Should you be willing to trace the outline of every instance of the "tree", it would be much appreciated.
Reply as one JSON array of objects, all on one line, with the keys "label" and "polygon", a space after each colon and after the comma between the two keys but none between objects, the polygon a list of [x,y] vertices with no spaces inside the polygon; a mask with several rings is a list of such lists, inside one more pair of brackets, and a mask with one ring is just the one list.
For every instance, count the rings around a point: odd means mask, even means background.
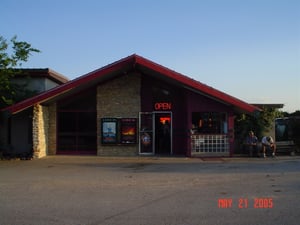
[{"label": "tree", "polygon": [[236,116],[235,121],[235,139],[236,139],[238,143],[236,144],[240,145],[245,142],[245,137],[247,137],[248,133],[250,130],[254,131],[254,132],[258,138],[260,138],[266,134],[270,130],[274,124],[275,118],[277,118],[282,117],[283,113],[277,109],[275,108],[263,107],[261,112],[257,113],[258,114],[252,115],[240,114]]},{"label": "tree", "polygon": [[30,91],[26,90],[26,88],[20,86],[12,83],[12,78],[16,76],[21,73],[21,69],[16,69],[17,67],[21,67],[23,62],[27,62],[31,54],[34,52],[38,53],[40,50],[33,48],[29,43],[22,41],[18,41],[16,35],[11,39],[9,43],[4,37],[0,36],[0,108],[5,107],[23,99],[29,94],[30,95]]},{"label": "tree", "polygon": [[296,118],[296,116],[300,117],[300,110],[296,110],[295,112],[289,114],[289,116],[295,116]]}]

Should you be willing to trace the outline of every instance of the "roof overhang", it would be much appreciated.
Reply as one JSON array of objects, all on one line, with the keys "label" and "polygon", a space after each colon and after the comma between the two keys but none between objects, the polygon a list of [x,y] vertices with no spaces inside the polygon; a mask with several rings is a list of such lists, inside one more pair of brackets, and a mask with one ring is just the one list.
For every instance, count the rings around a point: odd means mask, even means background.
[{"label": "roof overhang", "polygon": [[30,68],[22,68],[18,69],[12,69],[12,72],[16,75],[12,78],[16,79],[25,77],[38,78],[46,78],[58,84],[62,84],[68,82],[69,80],[68,78],[57,72],[51,69],[47,68],[34,68],[36,69]]},{"label": "roof overhang", "polygon": [[261,110],[261,109],[253,105],[247,103],[225,93],[204,84],[179,73],[135,54],[108,65],[72,80],[38,95],[3,109],[0,111],[8,111],[13,114],[21,111],[33,106],[35,104],[46,104],[50,102],[55,101],[61,98],[95,86],[100,83],[107,81],[115,77],[124,75],[131,71],[139,71],[165,81],[171,84],[178,85],[184,88],[208,97],[222,103],[233,107],[236,111],[250,114]]},{"label": "roof overhang", "polygon": [[251,104],[262,109],[263,108],[268,108],[279,109],[284,107],[284,104],[280,103],[253,103]]},{"label": "roof overhang", "polygon": [[140,69],[141,71],[145,71],[157,77],[158,78],[166,80],[168,82],[176,84],[181,86],[184,88],[205,96],[226,105],[231,105],[235,111],[239,112],[248,113],[255,113],[262,110],[260,108],[250,104],[211,87],[195,80],[191,78],[153,62],[140,56],[136,56],[136,67]]}]

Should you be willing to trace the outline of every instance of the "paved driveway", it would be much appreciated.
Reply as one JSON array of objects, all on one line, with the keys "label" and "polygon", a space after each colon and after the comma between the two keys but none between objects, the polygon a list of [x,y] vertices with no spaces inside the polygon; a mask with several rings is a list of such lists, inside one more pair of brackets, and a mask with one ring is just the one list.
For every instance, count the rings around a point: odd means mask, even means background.
[{"label": "paved driveway", "polygon": [[0,161],[0,224],[9,225],[29,224],[46,225],[170,225],[228,224],[233,225],[252,224],[299,224],[300,218],[300,157],[285,156],[274,159],[254,159],[241,158],[208,160],[180,158],[118,158],[53,156],[31,161]]}]

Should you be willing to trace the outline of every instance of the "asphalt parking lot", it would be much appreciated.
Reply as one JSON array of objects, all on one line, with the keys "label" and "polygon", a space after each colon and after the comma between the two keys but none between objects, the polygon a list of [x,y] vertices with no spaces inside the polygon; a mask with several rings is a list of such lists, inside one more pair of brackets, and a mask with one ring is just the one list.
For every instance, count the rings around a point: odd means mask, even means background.
[{"label": "asphalt parking lot", "polygon": [[300,218],[300,156],[282,156],[275,159],[249,158],[203,159],[177,158],[143,157],[124,158],[100,157],[82,157],[52,156],[37,160],[25,161],[16,160],[0,161],[0,224],[7,225],[31,224],[57,225],[171,225],[228,224],[232,225],[249,224],[282,224],[294,225],[299,224]]}]

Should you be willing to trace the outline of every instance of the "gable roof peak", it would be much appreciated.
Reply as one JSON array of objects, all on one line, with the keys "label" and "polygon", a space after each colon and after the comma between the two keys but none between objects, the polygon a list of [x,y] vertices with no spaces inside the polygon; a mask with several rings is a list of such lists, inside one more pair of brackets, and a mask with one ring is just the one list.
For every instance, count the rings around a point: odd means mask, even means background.
[{"label": "gable roof peak", "polygon": [[98,69],[81,76],[38,95],[1,110],[2,111],[7,110],[12,113],[16,113],[30,107],[35,104],[45,102],[58,97],[62,94],[76,90],[82,90],[82,88],[87,88],[111,78],[115,74],[132,69],[146,69],[148,72],[161,75],[161,77],[169,81],[175,81],[184,88],[190,89],[217,100],[233,106],[233,107],[245,112],[251,113],[260,109],[225,93],[177,72],[134,53],[134,54],[128,56]]}]

